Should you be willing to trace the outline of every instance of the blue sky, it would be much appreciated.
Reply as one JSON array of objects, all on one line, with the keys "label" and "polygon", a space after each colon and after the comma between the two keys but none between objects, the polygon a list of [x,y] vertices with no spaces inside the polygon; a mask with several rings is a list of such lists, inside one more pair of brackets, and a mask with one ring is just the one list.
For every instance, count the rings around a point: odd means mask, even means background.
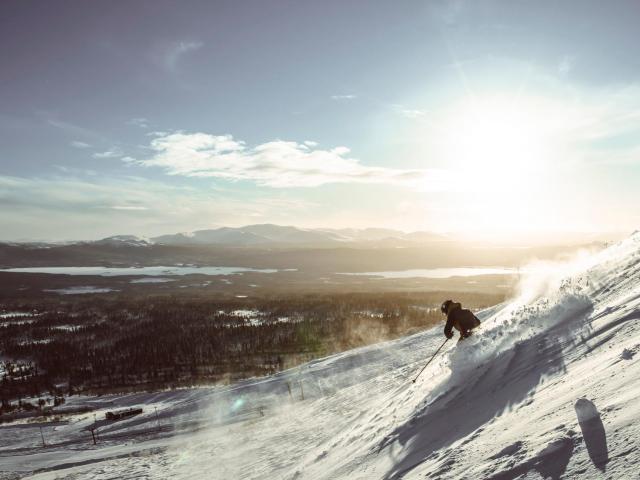
[{"label": "blue sky", "polygon": [[1,240],[95,238],[122,233],[150,235],[218,226],[268,222],[311,227],[385,227],[459,232],[470,235],[494,236],[563,231],[632,231],[640,222],[640,58],[635,51],[640,39],[638,2],[423,1],[419,2],[309,1],[213,2],[209,1],[55,2],[7,1],[0,5],[0,201]]}]

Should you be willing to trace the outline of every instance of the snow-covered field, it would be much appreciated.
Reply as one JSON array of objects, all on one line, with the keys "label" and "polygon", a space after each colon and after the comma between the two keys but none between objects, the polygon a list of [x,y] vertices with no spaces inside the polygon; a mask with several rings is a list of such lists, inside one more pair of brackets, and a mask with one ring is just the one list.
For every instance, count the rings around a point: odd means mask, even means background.
[{"label": "snow-covered field", "polygon": [[[242,382],[230,386],[93,398],[71,397],[65,408],[88,404],[96,408],[95,412],[72,414],[57,423],[0,425],[0,477],[98,479],[130,478],[223,479],[360,479],[439,478],[443,479],[638,478],[640,410],[640,233],[602,252],[551,268],[536,269],[523,281],[521,294],[515,300],[481,313],[483,322],[478,333],[463,343],[447,342],[442,353],[413,384],[411,380],[444,339],[440,328],[394,341],[338,354],[271,377]],[[141,406],[145,412],[128,420],[106,423],[101,420],[108,409]],[[87,427],[94,423],[94,413],[100,423],[98,444],[93,446]],[[47,445],[43,448],[40,426]]]}]

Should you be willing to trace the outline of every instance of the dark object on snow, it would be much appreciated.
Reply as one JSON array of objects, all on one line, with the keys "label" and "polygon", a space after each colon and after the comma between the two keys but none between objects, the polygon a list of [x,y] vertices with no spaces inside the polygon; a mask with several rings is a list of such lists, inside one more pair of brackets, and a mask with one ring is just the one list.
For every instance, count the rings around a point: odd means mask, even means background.
[{"label": "dark object on snow", "polygon": [[108,420],[118,420],[143,413],[143,408],[130,408],[122,410],[114,411],[110,411],[106,412],[105,417]]},{"label": "dark object on snow", "polygon": [[595,405],[590,401],[581,397],[575,404],[575,409],[577,417],[583,437],[589,456],[596,468],[604,472],[609,461],[608,450],[605,430],[599,413]]},{"label": "dark object on snow", "polygon": [[471,330],[480,325],[480,321],[469,309],[462,309],[461,304],[454,302],[451,300],[447,300],[442,304],[441,309],[442,312],[447,315],[447,321],[444,330],[444,334],[449,340],[453,335],[453,327],[460,332],[460,340],[464,339],[471,335]]}]

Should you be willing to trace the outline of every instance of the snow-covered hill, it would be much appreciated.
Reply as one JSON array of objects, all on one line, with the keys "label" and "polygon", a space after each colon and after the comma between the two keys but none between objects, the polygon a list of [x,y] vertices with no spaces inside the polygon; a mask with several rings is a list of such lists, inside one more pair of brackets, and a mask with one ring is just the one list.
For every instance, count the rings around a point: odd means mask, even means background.
[{"label": "snow-covered hill", "polygon": [[[478,334],[457,345],[452,341],[414,384],[411,379],[444,339],[440,328],[397,340],[339,354],[269,377],[222,387],[94,398],[74,398],[68,406],[92,404],[99,420],[107,409],[140,405],[145,411],[132,419],[100,425],[98,445],[93,446],[86,428],[94,423],[93,414],[75,414],[67,424],[0,425],[0,471],[29,478],[43,478],[312,479],[385,479],[408,478],[475,479],[552,478],[637,479],[640,451],[640,233],[627,240],[604,251],[561,265],[538,265],[523,282],[521,294],[512,301],[479,314],[483,321]],[[48,447],[41,448],[40,425]]]}]

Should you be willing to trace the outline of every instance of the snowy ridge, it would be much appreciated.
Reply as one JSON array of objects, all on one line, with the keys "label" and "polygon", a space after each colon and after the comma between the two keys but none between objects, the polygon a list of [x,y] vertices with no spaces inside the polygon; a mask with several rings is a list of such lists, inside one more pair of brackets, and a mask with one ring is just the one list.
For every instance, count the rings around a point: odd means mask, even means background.
[{"label": "snowy ridge", "polygon": [[85,428],[93,422],[92,415],[79,415],[67,424],[47,427],[45,433],[53,446],[39,450],[35,426],[0,426],[0,471],[17,472],[30,478],[218,478],[353,479],[440,478],[444,479],[637,478],[637,463],[640,459],[640,403],[640,233],[628,239],[597,254],[586,254],[563,265],[539,265],[523,282],[518,298],[478,314],[483,322],[478,333],[459,345],[450,342],[414,385],[410,380],[443,341],[441,328],[324,358],[273,376],[222,387],[73,400],[70,404],[94,401],[99,419],[107,408],[144,406],[143,415],[101,427],[101,440],[96,447],[88,443]]},{"label": "snowy ridge", "polygon": [[97,245],[101,245],[119,247],[147,247],[153,244],[153,242],[146,238],[133,235],[115,235],[93,242],[89,242]]},{"label": "snowy ridge", "polygon": [[337,246],[350,242],[380,242],[393,244],[399,242],[410,243],[424,243],[448,240],[445,236],[429,232],[415,232],[407,233],[393,229],[374,228],[356,229],[352,228],[344,229],[309,229],[269,224],[258,224],[239,227],[224,227],[185,233],[162,235],[152,239],[155,243],[170,245],[193,244],[248,245],[282,244],[289,245],[319,245],[323,244]]}]

